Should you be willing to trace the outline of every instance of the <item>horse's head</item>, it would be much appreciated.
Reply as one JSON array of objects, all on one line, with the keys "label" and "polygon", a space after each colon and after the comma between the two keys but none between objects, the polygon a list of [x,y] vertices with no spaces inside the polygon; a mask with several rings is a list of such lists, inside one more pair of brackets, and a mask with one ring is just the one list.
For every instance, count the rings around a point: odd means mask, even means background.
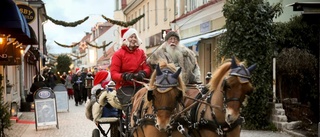
[{"label": "horse's head", "polygon": [[176,70],[174,65],[172,64],[160,63],[160,66],[158,65],[150,80],[150,86],[153,90],[152,91],[148,91],[148,100],[152,102],[153,106],[153,112],[155,115],[155,127],[160,131],[166,131],[171,128],[170,121],[171,123],[171,117],[174,113],[177,107],[179,102],[181,102],[184,91],[185,91],[184,84],[179,76],[181,72],[181,67],[177,70]]},{"label": "horse's head", "polygon": [[224,80],[222,86],[222,91],[224,100],[223,104],[226,112],[225,115],[225,121],[230,124],[232,123],[239,118],[240,114],[240,110],[242,103],[244,100],[247,94],[251,93],[253,91],[253,87],[251,83],[251,75],[252,71],[256,68],[255,64],[247,68],[242,64],[237,64],[235,59],[233,58],[232,57],[230,72],[229,70],[229,74]]}]

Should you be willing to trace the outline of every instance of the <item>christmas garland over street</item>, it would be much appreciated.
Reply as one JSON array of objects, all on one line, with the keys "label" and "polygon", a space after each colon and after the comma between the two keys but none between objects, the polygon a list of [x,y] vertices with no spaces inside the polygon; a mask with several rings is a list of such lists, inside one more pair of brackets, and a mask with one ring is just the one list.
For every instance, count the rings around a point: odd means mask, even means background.
[{"label": "christmas garland over street", "polygon": [[78,56],[73,54],[69,54],[69,55],[77,58],[78,59],[79,59],[86,56],[87,54],[86,52],[85,54]]},{"label": "christmas garland over street", "polygon": [[51,21],[55,24],[57,25],[61,25],[65,27],[76,27],[76,26],[81,24],[86,21],[89,17],[90,16],[85,17],[84,19],[73,22],[68,22],[57,20],[54,19],[45,14],[43,14],[45,18],[49,19]]},{"label": "christmas garland over street", "polygon": [[88,44],[90,46],[100,49],[100,48],[104,48],[111,44],[112,42],[112,41],[107,44],[100,46],[94,45],[90,43],[87,41],[86,40],[86,44]]},{"label": "christmas garland over street", "polygon": [[71,45],[67,45],[58,43],[59,42],[54,41],[57,45],[67,48],[71,48],[77,46],[80,42],[75,43]]},{"label": "christmas garland over street", "polygon": [[112,24],[114,24],[124,27],[132,26],[133,25],[137,22],[146,15],[144,14],[143,14],[138,17],[128,22],[119,21],[110,19],[111,18],[108,18],[103,15],[102,16],[103,18]]}]

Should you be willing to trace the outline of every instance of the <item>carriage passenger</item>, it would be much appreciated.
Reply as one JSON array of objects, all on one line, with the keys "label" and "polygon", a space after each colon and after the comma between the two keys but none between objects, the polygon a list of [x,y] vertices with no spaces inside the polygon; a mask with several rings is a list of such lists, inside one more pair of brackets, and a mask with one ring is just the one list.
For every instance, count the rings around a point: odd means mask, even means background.
[{"label": "carriage passenger", "polygon": [[180,39],[179,35],[175,32],[171,31],[166,34],[165,38],[165,42],[153,53],[147,61],[148,64],[154,68],[154,67],[159,61],[160,60],[164,60],[168,62],[166,63],[174,63],[176,67],[181,67],[182,69],[182,78],[185,84],[198,84],[202,83],[200,77],[200,69],[197,63],[196,54],[191,50],[180,43]]},{"label": "carriage passenger", "polygon": [[116,51],[112,57],[110,69],[111,75],[112,80],[116,83],[117,96],[125,111],[127,110],[127,105],[131,102],[131,98],[138,90],[142,88],[142,85],[131,80],[134,79],[142,82],[144,78],[149,77],[151,71],[150,67],[146,64],[146,56],[145,52],[141,49],[139,47],[142,43],[141,39],[140,39],[136,30],[132,28],[128,29],[121,29],[122,44],[121,48],[117,51]]}]

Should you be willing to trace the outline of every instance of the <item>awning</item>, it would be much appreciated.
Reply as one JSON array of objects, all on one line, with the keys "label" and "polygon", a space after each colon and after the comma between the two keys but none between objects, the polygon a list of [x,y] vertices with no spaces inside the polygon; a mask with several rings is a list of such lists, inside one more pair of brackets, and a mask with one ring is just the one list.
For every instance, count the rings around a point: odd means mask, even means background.
[{"label": "awning", "polygon": [[183,39],[179,42],[183,44],[187,47],[194,46],[192,45],[197,45],[200,40],[203,39],[211,38],[219,35],[227,31],[225,30],[227,29],[222,29],[220,30],[208,33],[195,36],[184,39]]},{"label": "awning", "polygon": [[32,38],[29,26],[28,25],[25,18],[18,8],[16,4],[11,0],[0,0],[0,34],[10,35],[12,36],[9,37],[14,38],[21,43],[26,44],[34,44],[34,40],[37,40]]}]

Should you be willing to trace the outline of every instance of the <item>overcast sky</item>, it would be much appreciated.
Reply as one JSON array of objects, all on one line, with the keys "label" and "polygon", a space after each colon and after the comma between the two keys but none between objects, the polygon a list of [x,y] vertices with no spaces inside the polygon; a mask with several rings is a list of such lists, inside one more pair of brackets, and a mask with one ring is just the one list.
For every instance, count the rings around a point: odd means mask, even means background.
[{"label": "overcast sky", "polygon": [[56,20],[61,20],[67,22],[72,22],[84,19],[87,16],[89,16],[89,19],[83,23],[75,27],[66,27],[55,24],[48,20],[48,21],[44,23],[44,32],[46,36],[47,40],[48,52],[51,53],[70,53],[72,48],[65,48],[58,45],[53,41],[56,41],[61,44],[70,45],[74,42],[78,42],[85,36],[85,32],[91,32],[91,28],[94,27],[97,22],[106,22],[106,20],[101,17],[102,14],[109,18],[113,19],[114,5],[115,7],[114,0],[43,0],[46,9],[47,15],[51,17]]}]

